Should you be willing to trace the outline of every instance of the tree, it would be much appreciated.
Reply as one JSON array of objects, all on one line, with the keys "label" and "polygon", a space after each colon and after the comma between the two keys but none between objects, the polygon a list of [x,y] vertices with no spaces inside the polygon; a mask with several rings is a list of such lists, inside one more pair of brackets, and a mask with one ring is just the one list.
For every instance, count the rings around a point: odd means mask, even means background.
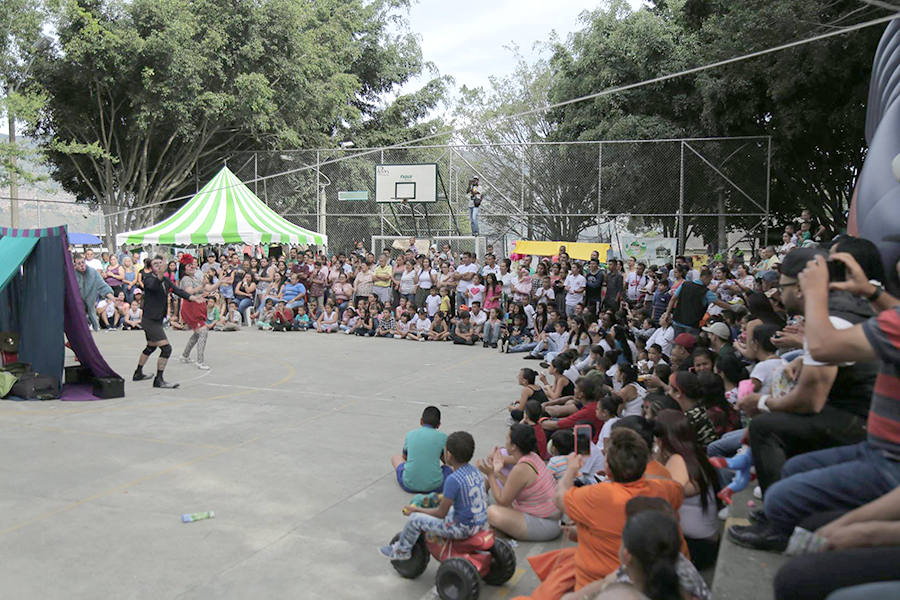
[{"label": "tree", "polygon": [[505,77],[491,77],[489,89],[463,87],[454,115],[466,126],[460,136],[462,144],[479,145],[460,150],[456,161],[462,163],[466,178],[479,174],[485,193],[482,209],[487,215],[482,219],[502,234],[512,230],[523,236],[555,240],[575,240],[582,231],[596,223],[597,205],[597,146],[572,145],[566,146],[541,144],[553,140],[554,127],[542,111],[513,119],[508,116],[546,106],[554,75],[549,62],[540,59],[530,66],[514,46],[517,65],[513,74]]},{"label": "tree", "polygon": [[252,3],[220,0],[68,0],[57,21],[61,51],[50,60],[36,63],[37,76],[49,95],[48,107],[35,132],[45,137],[54,177],[81,200],[97,204],[107,216],[107,236],[146,224],[155,214],[143,207],[192,191],[196,165],[220,158],[223,151],[322,146],[381,111],[374,100],[422,70],[418,41],[410,34],[392,34],[390,27],[407,3],[402,0],[318,0],[314,3],[297,0],[260,0]]},{"label": "tree", "polygon": [[5,0],[0,6],[0,80],[3,95],[0,99],[0,113],[13,125],[9,130],[11,134],[7,143],[0,144],[0,189],[9,186],[16,188],[19,181],[33,182],[41,179],[22,165],[38,160],[36,153],[28,147],[15,142],[15,125],[17,121],[33,122],[46,100],[27,78],[27,72],[36,56],[45,48],[40,28],[46,16],[44,3],[39,0]]},{"label": "tree", "polygon": [[[845,215],[865,153],[864,129],[866,100],[874,52],[884,28],[873,27],[701,73],[696,79],[703,106],[701,124],[708,135],[772,135],[771,210],[782,220],[792,219],[806,206],[836,233],[847,224]],[[687,0],[679,3],[669,2],[664,12],[698,35],[697,63],[710,62],[771,47],[886,14],[882,8],[861,6],[853,0],[754,0],[731,2],[720,0]]]}]

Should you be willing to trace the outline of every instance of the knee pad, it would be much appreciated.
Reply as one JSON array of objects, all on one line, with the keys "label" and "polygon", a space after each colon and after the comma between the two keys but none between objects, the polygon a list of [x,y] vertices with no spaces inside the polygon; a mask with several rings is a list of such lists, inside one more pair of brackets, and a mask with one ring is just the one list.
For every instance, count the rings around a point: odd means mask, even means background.
[{"label": "knee pad", "polygon": [[151,346],[147,345],[143,351],[141,352],[145,355],[149,357],[150,356],[155,352],[156,348]]},{"label": "knee pad", "polygon": [[169,344],[165,344],[167,345],[161,347],[160,349],[161,357],[165,359],[167,359],[171,356],[172,352],[171,345]]}]

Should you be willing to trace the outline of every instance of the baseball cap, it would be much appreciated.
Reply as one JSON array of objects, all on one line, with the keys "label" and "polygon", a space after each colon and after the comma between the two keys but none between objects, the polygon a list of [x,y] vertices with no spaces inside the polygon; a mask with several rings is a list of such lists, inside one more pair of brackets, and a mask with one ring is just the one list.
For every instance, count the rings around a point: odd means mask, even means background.
[{"label": "baseball cap", "polygon": [[759,279],[763,281],[772,283],[778,281],[781,275],[776,271],[772,270],[768,270],[760,273]]},{"label": "baseball cap", "polygon": [[731,339],[731,332],[729,327],[724,322],[717,322],[702,328],[702,331],[715,335],[727,341]]},{"label": "baseball cap", "polygon": [[136,287],[134,290],[133,294],[136,295],[142,294],[142,289]]},{"label": "baseball cap", "polygon": [[675,345],[679,345],[691,352],[696,344],[696,338],[692,335],[688,333],[682,333],[674,338],[673,343]]}]

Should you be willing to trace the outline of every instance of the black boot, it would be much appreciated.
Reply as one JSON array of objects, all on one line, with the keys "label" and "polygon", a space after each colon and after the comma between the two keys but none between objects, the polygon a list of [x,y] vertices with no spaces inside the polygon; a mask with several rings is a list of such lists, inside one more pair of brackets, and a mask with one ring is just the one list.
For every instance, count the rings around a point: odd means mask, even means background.
[{"label": "black boot", "polygon": [[167,382],[161,377],[157,376],[154,380],[153,385],[154,388],[173,389],[178,388],[180,384],[176,383],[171,383]]}]

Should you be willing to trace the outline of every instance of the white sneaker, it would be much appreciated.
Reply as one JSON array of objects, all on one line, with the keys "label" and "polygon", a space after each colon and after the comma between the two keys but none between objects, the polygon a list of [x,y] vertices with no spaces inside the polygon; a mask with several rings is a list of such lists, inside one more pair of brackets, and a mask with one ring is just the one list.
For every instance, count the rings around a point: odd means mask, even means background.
[{"label": "white sneaker", "polygon": [[424,338],[419,338],[419,341],[424,342],[427,340]]},{"label": "white sneaker", "polygon": [[723,521],[727,520],[729,515],[729,506],[726,505],[725,507],[718,512],[718,518]]},{"label": "white sneaker", "polygon": [[395,334],[393,337],[396,339],[402,339],[402,336],[398,334]]},{"label": "white sneaker", "polygon": [[756,486],[753,491],[753,496],[758,499],[762,500],[762,495],[761,488],[760,486]]},{"label": "white sneaker", "polygon": [[344,333],[347,335],[351,335],[351,330],[346,330]]},{"label": "white sneaker", "polygon": [[198,362],[196,366],[197,366],[198,369],[203,370],[210,370],[210,367],[204,363],[200,363]]},{"label": "white sneaker", "polygon": [[183,355],[179,357],[181,362],[187,364],[192,363],[195,361],[191,358],[189,357],[185,357]]}]

